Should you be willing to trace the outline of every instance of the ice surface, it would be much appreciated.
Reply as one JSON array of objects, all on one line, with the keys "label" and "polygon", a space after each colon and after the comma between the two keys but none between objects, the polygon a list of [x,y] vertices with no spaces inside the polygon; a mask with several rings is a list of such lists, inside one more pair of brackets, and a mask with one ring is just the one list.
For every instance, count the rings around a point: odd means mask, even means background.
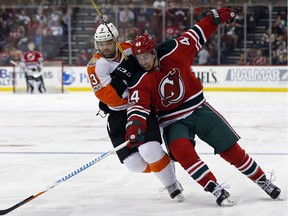
[{"label": "ice surface", "polygon": [[[159,180],[152,174],[140,174],[130,173],[124,166],[120,164],[115,154],[109,156],[93,166],[10,213],[11,216],[130,216],[154,215],[173,216],[259,216],[287,216],[288,148],[288,100],[287,93],[216,92],[205,92],[207,99],[229,122],[242,138],[239,143],[262,167],[266,172],[275,171],[276,178],[275,182],[282,190],[283,201],[275,201],[270,198],[256,185],[219,157],[214,155],[212,149],[200,140],[197,140],[197,150],[221,183],[226,182],[232,186],[228,191],[237,203],[234,207],[226,208],[217,206],[215,199],[211,194],[206,192],[176,163],[176,169],[178,178],[185,190],[184,195],[187,199],[182,203],[170,199],[166,191],[158,192],[162,186]],[[56,181],[112,148],[106,130],[106,119],[94,116],[98,110],[98,102],[92,92],[36,95],[0,93],[0,209],[5,209],[45,189]]]}]

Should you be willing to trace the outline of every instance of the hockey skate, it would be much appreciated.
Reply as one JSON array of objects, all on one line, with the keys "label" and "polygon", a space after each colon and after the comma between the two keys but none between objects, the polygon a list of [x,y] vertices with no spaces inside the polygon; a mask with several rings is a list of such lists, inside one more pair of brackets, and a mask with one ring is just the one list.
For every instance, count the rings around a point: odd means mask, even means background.
[{"label": "hockey skate", "polygon": [[229,207],[235,205],[236,203],[236,202],[230,199],[230,194],[225,190],[223,185],[220,185],[212,181],[210,181],[206,187],[205,186],[204,190],[212,193],[216,198],[216,203],[220,206],[225,206]]},{"label": "hockey skate", "polygon": [[276,199],[279,198],[280,200],[279,196],[281,192],[280,188],[279,188],[275,185],[272,183],[275,179],[274,172],[272,172],[271,175],[270,179],[267,179],[266,175],[261,176],[261,178],[260,179],[256,181],[257,185],[261,187],[272,199]]},{"label": "hockey skate", "polygon": [[185,199],[182,193],[184,190],[181,185],[177,180],[176,182],[169,186],[164,189],[167,189],[168,191],[168,193],[173,200],[176,196],[179,202],[183,202]]}]

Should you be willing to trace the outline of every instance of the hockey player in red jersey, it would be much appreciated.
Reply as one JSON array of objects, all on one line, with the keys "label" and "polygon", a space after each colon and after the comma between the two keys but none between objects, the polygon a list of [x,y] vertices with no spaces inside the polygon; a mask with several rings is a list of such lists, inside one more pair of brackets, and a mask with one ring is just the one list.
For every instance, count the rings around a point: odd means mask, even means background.
[{"label": "hockey player in red jersey", "polygon": [[139,72],[130,79],[128,84],[130,94],[129,98],[131,105],[127,110],[128,118],[126,137],[132,142],[141,144],[139,137],[147,130],[146,119],[151,111],[150,104],[153,104],[158,115],[158,120],[160,125],[163,129],[163,133],[167,147],[171,155],[175,158],[194,180],[202,186],[204,190],[210,192],[215,195],[217,204],[221,206],[231,206],[235,204],[231,199],[229,193],[225,190],[223,185],[218,184],[216,178],[206,164],[200,158],[195,149],[195,142],[194,140],[196,135],[214,149],[215,154],[220,154],[221,157],[234,166],[242,173],[262,188],[271,198],[275,199],[279,197],[281,190],[268,179],[259,165],[241,148],[237,142],[240,138],[220,113],[217,112],[206,100],[203,94],[203,87],[200,81],[196,78],[194,73],[191,68],[195,55],[199,51],[206,41],[217,29],[217,25],[221,23],[233,21],[235,14],[230,8],[224,8],[217,10],[211,10],[208,15],[178,38],[164,42],[156,48],[156,42],[148,33],[137,37],[133,43],[132,51],[140,65],[146,72]]},{"label": "hockey player in red jersey", "polygon": [[[94,37],[97,51],[87,65],[87,71],[94,94],[100,100],[99,107],[108,114],[107,130],[113,146],[117,147],[125,141],[125,136],[127,120],[128,95],[127,80],[132,74],[125,74],[125,79],[116,75],[116,69],[120,63],[124,62],[124,57],[116,45],[114,39],[118,41],[118,31],[112,23],[108,23],[108,28],[105,24],[101,24],[96,30]],[[147,173],[154,172],[157,177],[163,184],[168,191],[169,195],[173,200],[176,196],[181,203],[184,199],[182,192],[183,190],[176,177],[171,159],[161,146],[161,136],[155,113],[151,113],[147,119],[147,124],[150,128],[146,132],[142,140],[144,144],[137,148],[130,148],[126,147],[116,152],[122,164],[123,162],[131,172]],[[119,43],[125,55],[132,54],[131,48],[133,43],[128,42],[124,43]]]},{"label": "hockey player in red jersey", "polygon": [[43,61],[43,57],[41,53],[35,50],[35,44],[31,41],[28,45],[28,51],[23,54],[22,61],[21,65],[24,70],[25,74],[26,81],[27,87],[27,93],[33,93],[34,91],[34,84],[36,83],[37,88],[40,93],[46,92],[46,90],[43,78],[42,69]]}]

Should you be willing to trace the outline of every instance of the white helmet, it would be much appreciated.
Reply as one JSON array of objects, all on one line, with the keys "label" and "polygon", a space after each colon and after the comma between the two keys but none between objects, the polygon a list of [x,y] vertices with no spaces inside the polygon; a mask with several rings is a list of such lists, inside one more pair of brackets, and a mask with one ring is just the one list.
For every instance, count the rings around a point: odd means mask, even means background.
[{"label": "white helmet", "polygon": [[[115,26],[111,23],[110,23],[106,25],[102,24],[100,24],[96,30],[95,35],[94,33],[94,38],[96,42],[98,42],[112,40],[113,38],[110,32],[111,31],[115,39],[117,40],[119,35],[118,31]],[[109,27],[110,31],[108,30],[107,26]]]}]

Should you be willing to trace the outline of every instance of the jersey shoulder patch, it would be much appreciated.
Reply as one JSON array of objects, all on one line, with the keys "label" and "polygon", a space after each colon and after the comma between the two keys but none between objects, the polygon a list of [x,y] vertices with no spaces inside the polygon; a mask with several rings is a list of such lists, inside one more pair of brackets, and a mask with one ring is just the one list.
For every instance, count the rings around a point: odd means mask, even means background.
[{"label": "jersey shoulder patch", "polygon": [[98,59],[93,56],[88,63],[87,66],[95,66]]},{"label": "jersey shoulder patch", "polygon": [[95,53],[88,63],[87,66],[95,66],[97,61],[97,59],[98,61],[100,57],[101,59],[101,55],[99,53]]}]

